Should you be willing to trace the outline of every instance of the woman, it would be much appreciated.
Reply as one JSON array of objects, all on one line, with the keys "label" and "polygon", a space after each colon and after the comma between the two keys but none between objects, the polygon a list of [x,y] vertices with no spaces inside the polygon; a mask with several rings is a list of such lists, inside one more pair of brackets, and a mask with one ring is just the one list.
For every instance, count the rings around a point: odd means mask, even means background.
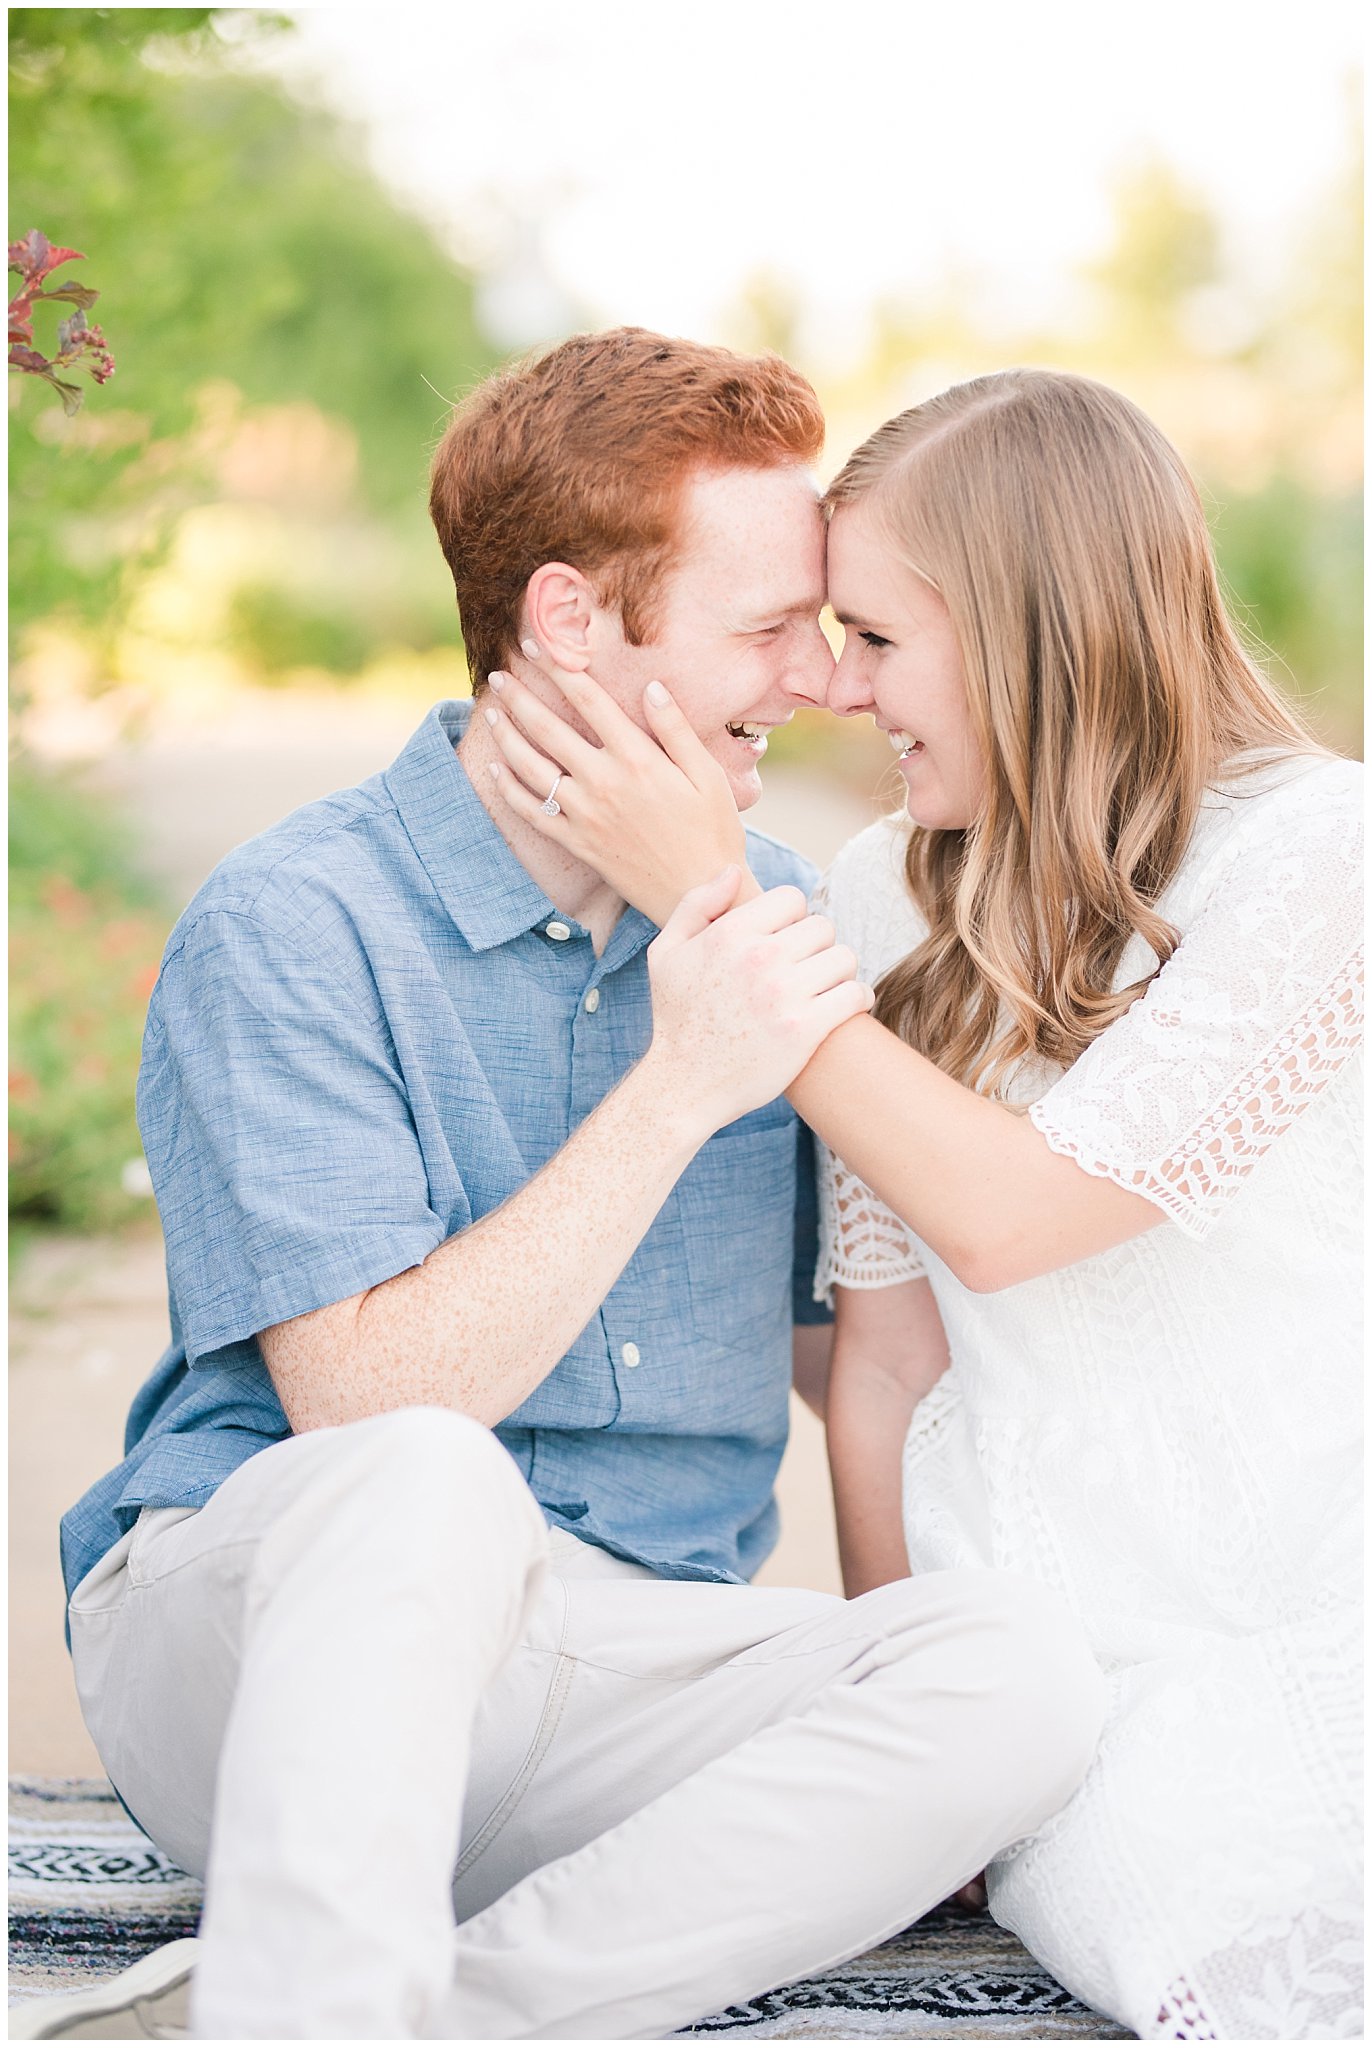
[{"label": "woman", "polygon": [[[1127,400],[1080,377],[1015,370],[961,386],[885,425],[850,460],[828,493],[830,598],[847,634],[830,707],[873,714],[899,751],[907,812],[868,829],[839,856],[827,884],[829,914],[879,992],[876,1012],[833,1033],[791,1093],[832,1153],[821,1282],[838,1295],[828,1428],[848,1592],[913,1570],[996,1565],[1039,1575],[1073,1602],[1111,1679],[1112,1711],[1093,1772],[1060,1818],[989,1871],[991,1909],[1078,1995],[1148,2037],[1327,2038],[1359,2034],[1356,1804],[1358,1061],[1361,1033],[1360,770],[1319,750],[1245,656],[1223,610],[1199,496],[1169,443]],[[738,827],[711,765],[660,691],[644,702],[654,746],[579,677],[556,677],[603,746],[593,755],[517,685],[502,694],[528,738],[501,721],[505,796],[528,817],[560,767],[562,815],[546,823],[649,913],[736,854]]]}]

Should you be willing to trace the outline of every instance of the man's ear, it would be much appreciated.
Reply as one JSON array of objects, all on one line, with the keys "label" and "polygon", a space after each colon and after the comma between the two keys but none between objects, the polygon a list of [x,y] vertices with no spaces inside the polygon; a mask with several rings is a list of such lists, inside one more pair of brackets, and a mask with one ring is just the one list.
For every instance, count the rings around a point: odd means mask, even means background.
[{"label": "man's ear", "polygon": [[527,583],[524,608],[527,632],[557,666],[582,672],[590,667],[592,620],[599,608],[594,592],[582,573],[563,563],[541,565]]}]

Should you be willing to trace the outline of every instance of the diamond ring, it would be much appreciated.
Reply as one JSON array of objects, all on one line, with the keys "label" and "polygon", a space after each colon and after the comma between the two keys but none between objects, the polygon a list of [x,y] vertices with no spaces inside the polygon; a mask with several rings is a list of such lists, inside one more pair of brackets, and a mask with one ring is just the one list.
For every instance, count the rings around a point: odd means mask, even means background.
[{"label": "diamond ring", "polygon": [[557,789],[564,778],[564,773],[559,771],[547,796],[540,808],[543,814],[551,818],[561,813],[562,806],[558,803],[556,796]]}]

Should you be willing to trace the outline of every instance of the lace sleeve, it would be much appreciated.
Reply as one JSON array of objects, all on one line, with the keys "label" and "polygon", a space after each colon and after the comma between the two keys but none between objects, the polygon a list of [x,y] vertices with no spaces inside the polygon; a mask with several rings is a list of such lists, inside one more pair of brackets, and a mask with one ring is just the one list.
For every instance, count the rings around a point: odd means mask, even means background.
[{"label": "lace sleeve", "polygon": [[820,1251],[815,1280],[815,1300],[831,1303],[834,1284],[856,1289],[876,1289],[923,1276],[925,1269],[917,1240],[902,1221],[821,1142],[817,1141],[820,1212]]},{"label": "lace sleeve", "polygon": [[[844,848],[812,898],[812,907],[831,916],[839,938],[854,948],[863,978],[871,984],[918,944],[925,930],[904,883],[903,860],[910,824],[902,811],[876,822]],[[924,1275],[925,1270],[918,1242],[903,1222],[821,1142],[817,1141],[820,1245],[814,1299],[832,1304],[832,1285],[872,1290]]]},{"label": "lace sleeve", "polygon": [[1362,1037],[1361,776],[1355,764],[1335,762],[1239,809],[1231,843],[1176,951],[1143,994],[1030,1109],[1030,1118],[1054,1150],[1154,1202],[1194,1238],[1207,1233],[1258,1161],[1358,1048]]}]

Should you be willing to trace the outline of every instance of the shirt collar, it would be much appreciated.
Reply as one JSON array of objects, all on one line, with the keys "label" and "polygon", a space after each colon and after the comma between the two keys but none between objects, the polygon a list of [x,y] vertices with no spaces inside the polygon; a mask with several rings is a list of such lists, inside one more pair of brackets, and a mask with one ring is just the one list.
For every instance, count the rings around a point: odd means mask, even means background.
[{"label": "shirt collar", "polygon": [[557,915],[553,904],[517,859],[477,795],[455,751],[472,714],[472,703],[448,699],[433,708],[382,779],[418,856],[453,921],[474,952],[499,946]]}]

